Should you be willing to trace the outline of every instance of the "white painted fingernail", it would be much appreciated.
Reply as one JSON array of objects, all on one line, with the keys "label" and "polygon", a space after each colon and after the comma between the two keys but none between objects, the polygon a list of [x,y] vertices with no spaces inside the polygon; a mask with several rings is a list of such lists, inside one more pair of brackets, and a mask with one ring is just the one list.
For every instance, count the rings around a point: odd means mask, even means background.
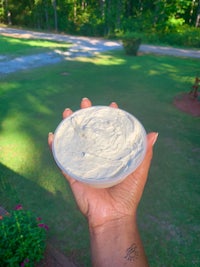
[{"label": "white painted fingernail", "polygon": [[159,133],[155,133],[154,138],[152,143],[153,147],[156,142],[159,134]]}]

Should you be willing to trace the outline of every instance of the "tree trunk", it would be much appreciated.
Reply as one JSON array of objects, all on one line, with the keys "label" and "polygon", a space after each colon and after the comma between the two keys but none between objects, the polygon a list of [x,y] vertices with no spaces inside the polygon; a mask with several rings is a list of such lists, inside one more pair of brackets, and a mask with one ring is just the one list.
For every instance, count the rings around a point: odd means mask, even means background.
[{"label": "tree trunk", "polygon": [[200,0],[199,1],[198,3],[197,14],[195,26],[198,27],[200,26]]},{"label": "tree trunk", "polygon": [[48,5],[46,1],[45,2],[45,8],[44,6],[45,10],[45,14],[46,26],[47,30],[49,30],[49,18],[48,9]]},{"label": "tree trunk", "polygon": [[121,12],[123,12],[123,10],[121,0],[118,0],[117,5],[117,19],[116,23],[117,29],[120,29],[121,27]]},{"label": "tree trunk", "polygon": [[77,5],[76,0],[74,0],[74,13],[73,11],[74,15],[73,13],[74,17],[74,23],[76,23],[77,13]]},{"label": "tree trunk", "polygon": [[57,11],[57,7],[56,0],[52,0],[52,3],[54,11],[54,24],[55,26],[54,25],[55,28],[56,33],[58,30],[58,24]]}]

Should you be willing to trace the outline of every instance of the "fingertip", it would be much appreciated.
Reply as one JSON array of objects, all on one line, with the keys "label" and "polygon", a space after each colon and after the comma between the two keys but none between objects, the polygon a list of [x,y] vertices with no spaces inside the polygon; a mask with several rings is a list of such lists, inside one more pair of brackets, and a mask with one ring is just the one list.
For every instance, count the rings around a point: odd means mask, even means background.
[{"label": "fingertip", "polygon": [[152,132],[148,134],[147,137],[148,143],[153,147],[155,144],[158,138],[159,133],[157,132]]},{"label": "fingertip", "polygon": [[48,137],[48,144],[50,148],[51,150],[52,148],[52,146],[54,135],[52,132],[49,132]]},{"label": "fingertip", "polygon": [[52,139],[54,134],[51,132],[49,132],[48,135],[48,139]]},{"label": "fingertip", "polygon": [[153,146],[154,146],[156,142],[158,137],[158,133],[156,132],[152,132],[148,134],[147,135],[147,146],[145,158],[144,157],[144,162],[146,161],[150,163],[151,160],[153,155]]},{"label": "fingertip", "polygon": [[84,97],[81,101],[81,108],[87,108],[92,106],[92,103],[91,102],[88,98]]},{"label": "fingertip", "polygon": [[65,118],[71,115],[73,112],[71,109],[67,108],[63,111],[63,118]]},{"label": "fingertip", "polygon": [[118,108],[118,104],[116,102],[113,102],[109,105],[111,106],[109,107]]}]

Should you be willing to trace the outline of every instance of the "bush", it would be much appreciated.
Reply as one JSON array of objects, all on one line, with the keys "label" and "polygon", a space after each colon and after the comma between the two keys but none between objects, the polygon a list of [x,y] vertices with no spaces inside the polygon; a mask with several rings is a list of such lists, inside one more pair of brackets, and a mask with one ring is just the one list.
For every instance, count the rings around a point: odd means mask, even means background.
[{"label": "bush", "polygon": [[161,42],[166,43],[170,45],[174,45],[187,47],[200,48],[200,29],[195,27],[190,27],[186,25],[184,25],[175,31],[170,31],[158,34]]},{"label": "bush", "polygon": [[41,220],[41,218],[36,218],[30,211],[26,211],[22,209],[21,205],[17,205],[17,210],[12,211],[3,217],[0,217],[0,251],[1,267],[8,267],[21,266],[32,267],[43,258],[46,245],[46,231],[48,228]]},{"label": "bush", "polygon": [[134,33],[127,33],[125,34],[121,37],[123,45],[124,48],[127,55],[132,55],[136,56],[139,49],[139,47],[141,43],[141,38],[137,35]]},{"label": "bush", "polygon": [[121,41],[132,38],[136,38],[140,39],[144,42],[142,43],[152,44],[177,46],[181,47],[196,48],[200,48],[200,28],[190,26],[185,24],[181,25],[182,22],[183,21],[179,20],[171,26],[172,22],[174,22],[170,20],[171,24],[166,27],[160,28],[148,28],[150,29],[142,32],[140,31],[129,32],[125,33],[121,30],[122,31],[115,31],[114,35],[112,36],[107,36],[112,39],[115,38],[123,40]]}]

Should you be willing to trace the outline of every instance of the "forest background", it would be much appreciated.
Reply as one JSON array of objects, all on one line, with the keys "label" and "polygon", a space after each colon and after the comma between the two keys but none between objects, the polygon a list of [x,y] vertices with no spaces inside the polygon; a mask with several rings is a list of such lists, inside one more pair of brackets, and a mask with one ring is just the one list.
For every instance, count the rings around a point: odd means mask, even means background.
[{"label": "forest background", "polygon": [[200,0],[140,0],[136,1],[132,0],[28,0],[0,0],[0,23],[26,27],[40,30],[61,32],[78,35],[106,37],[112,38],[121,36],[125,33],[130,32],[142,37],[144,42],[174,45],[200,48]]}]

